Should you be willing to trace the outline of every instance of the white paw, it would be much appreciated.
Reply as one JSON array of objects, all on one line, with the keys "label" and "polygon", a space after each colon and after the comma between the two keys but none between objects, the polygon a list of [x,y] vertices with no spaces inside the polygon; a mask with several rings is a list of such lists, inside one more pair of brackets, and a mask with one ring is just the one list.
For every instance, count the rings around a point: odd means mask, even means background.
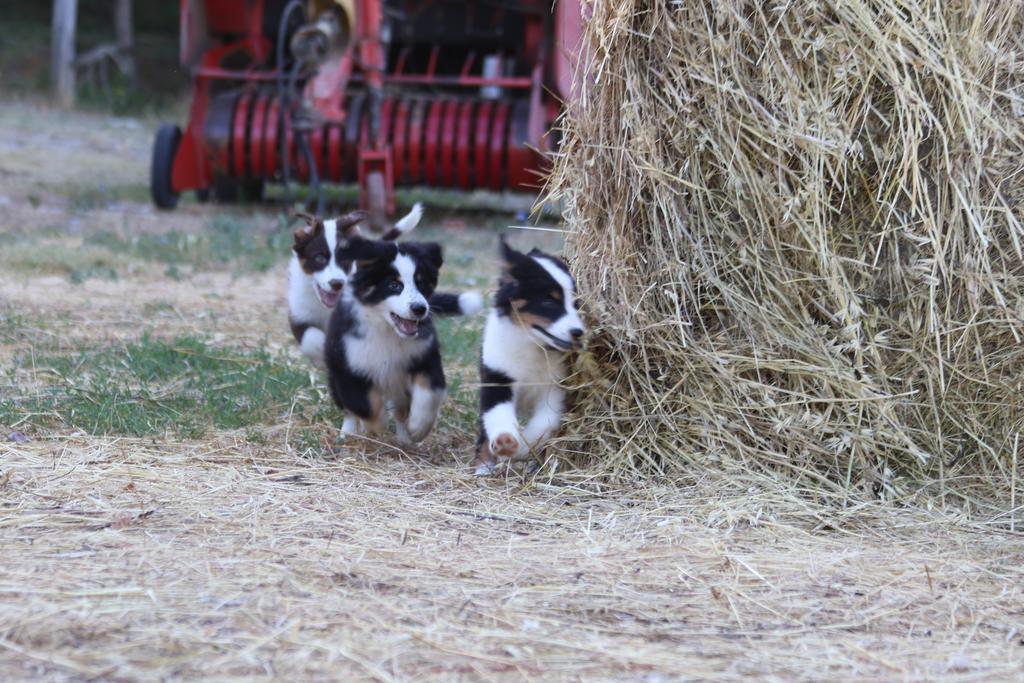
[{"label": "white paw", "polygon": [[340,438],[343,440],[347,437],[352,436],[358,436],[363,434],[365,431],[362,420],[350,415],[345,417],[341,430]]},{"label": "white paw", "polygon": [[397,442],[403,446],[410,446],[413,442],[408,429],[404,422],[398,421],[396,424],[396,428],[395,433]]},{"label": "white paw", "polygon": [[413,442],[420,442],[429,435],[432,430],[434,425],[434,421],[421,421],[414,423],[410,422],[409,429],[409,436]]},{"label": "white paw", "polygon": [[490,453],[494,456],[498,457],[516,459],[520,458],[526,454],[527,448],[517,435],[506,432],[499,434],[492,439],[489,444]]},{"label": "white paw", "polygon": [[435,400],[429,405],[423,405],[421,401],[416,403],[411,411],[407,425],[409,436],[415,442],[422,441],[432,430],[439,416],[440,410],[440,400]]},{"label": "white paw", "polygon": [[474,470],[474,475],[482,477],[495,475],[496,469],[496,463],[483,462],[477,464]]}]

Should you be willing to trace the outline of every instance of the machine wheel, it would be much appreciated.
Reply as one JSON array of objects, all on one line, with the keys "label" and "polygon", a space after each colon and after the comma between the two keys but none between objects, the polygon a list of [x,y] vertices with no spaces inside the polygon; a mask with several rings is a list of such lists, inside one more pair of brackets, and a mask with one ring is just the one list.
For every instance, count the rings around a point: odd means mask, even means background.
[{"label": "machine wheel", "polygon": [[151,169],[150,187],[152,200],[157,208],[167,210],[174,209],[178,202],[180,195],[172,189],[171,179],[174,160],[182,135],[180,128],[172,124],[162,124],[158,130],[154,142]]},{"label": "machine wheel", "polygon": [[386,197],[384,177],[383,172],[371,172],[366,178],[367,206],[371,214],[382,216],[386,216]]},{"label": "machine wheel", "polygon": [[210,188],[201,188],[194,191],[198,203],[207,203],[210,198]]}]

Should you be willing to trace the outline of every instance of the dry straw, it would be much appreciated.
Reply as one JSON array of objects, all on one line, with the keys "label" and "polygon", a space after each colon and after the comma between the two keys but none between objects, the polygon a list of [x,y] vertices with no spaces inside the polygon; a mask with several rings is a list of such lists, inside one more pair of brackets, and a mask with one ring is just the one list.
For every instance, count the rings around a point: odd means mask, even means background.
[{"label": "dry straw", "polygon": [[813,496],[841,500],[866,495],[959,507],[1020,525],[1024,399],[1024,236],[1021,213],[1024,185],[1024,16],[1021,4],[852,0],[848,2],[649,2],[597,0],[585,33],[587,78],[564,122],[563,143],[549,189],[564,202],[573,233],[567,249],[599,329],[591,355],[581,362],[582,401],[568,439],[612,475],[724,473],[770,475]]}]

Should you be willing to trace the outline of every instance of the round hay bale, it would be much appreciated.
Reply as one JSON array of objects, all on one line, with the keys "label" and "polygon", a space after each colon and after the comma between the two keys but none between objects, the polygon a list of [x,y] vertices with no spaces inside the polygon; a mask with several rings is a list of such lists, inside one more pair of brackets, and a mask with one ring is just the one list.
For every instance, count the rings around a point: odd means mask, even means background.
[{"label": "round hay bale", "polygon": [[796,0],[787,2],[598,0],[590,5],[578,99],[563,119],[562,144],[550,182],[551,195],[562,201],[572,232],[566,249],[598,333],[580,365],[581,402],[567,428],[567,450],[610,475],[764,473],[814,495],[955,498],[1006,512],[1024,463],[1024,246],[1024,10],[1019,3],[974,3]]}]

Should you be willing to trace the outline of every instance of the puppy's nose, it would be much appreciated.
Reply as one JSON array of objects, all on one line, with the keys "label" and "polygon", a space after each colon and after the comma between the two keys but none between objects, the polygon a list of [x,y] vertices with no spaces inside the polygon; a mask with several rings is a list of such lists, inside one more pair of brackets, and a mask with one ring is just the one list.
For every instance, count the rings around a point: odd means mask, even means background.
[{"label": "puppy's nose", "polygon": [[332,290],[337,291],[341,290],[344,284],[344,281],[337,279],[332,279],[328,283]]},{"label": "puppy's nose", "polygon": [[584,333],[584,330],[580,328],[574,328],[570,330],[570,334],[574,339],[578,339],[582,337]]},{"label": "puppy's nose", "polygon": [[427,307],[425,304],[417,302],[410,305],[410,310],[415,316],[420,317],[424,316],[427,311]]}]

